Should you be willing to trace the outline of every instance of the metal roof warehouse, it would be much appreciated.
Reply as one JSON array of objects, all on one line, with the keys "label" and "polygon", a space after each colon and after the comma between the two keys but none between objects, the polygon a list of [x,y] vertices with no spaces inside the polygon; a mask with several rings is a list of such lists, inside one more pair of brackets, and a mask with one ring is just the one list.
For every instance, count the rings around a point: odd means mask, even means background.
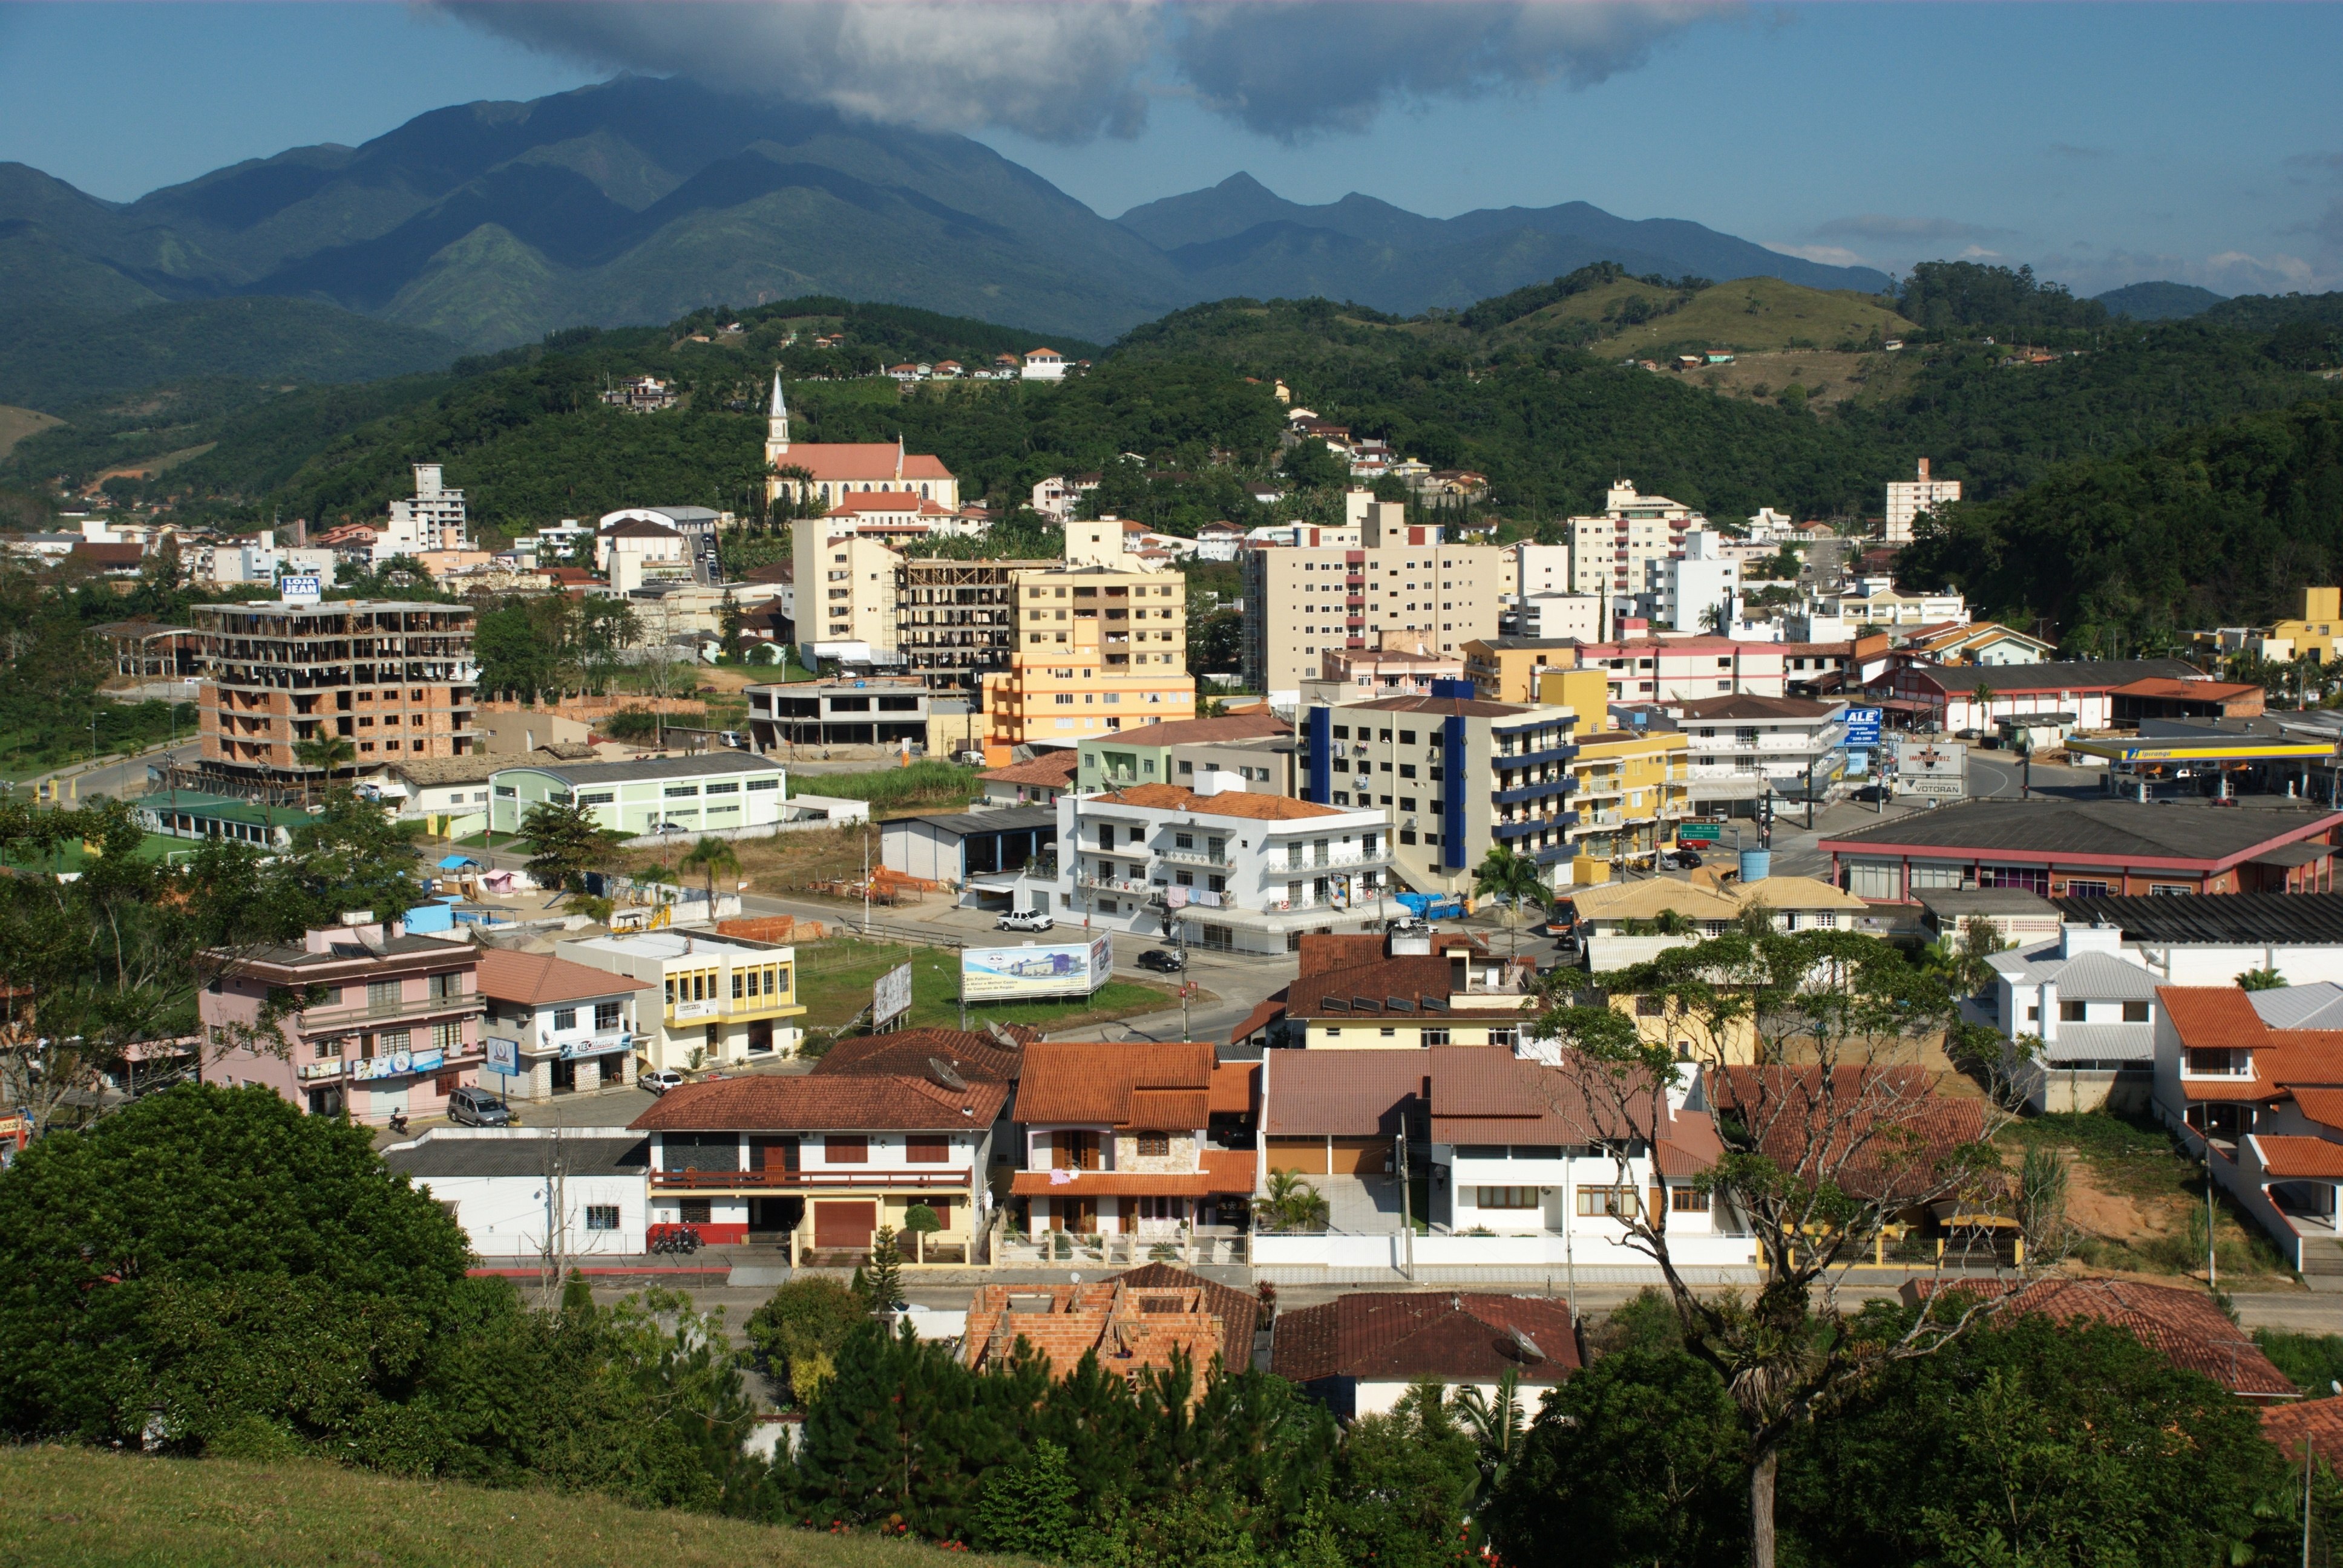
[{"label": "metal roof warehouse", "polygon": [[782,818],[787,772],[778,763],[729,749],[694,755],[615,762],[538,762],[500,769],[491,775],[490,828],[498,832],[517,832],[531,806],[543,802],[577,803],[592,809],[602,826],[632,836],[659,831],[667,825],[684,832],[715,832],[774,824]]},{"label": "metal roof warehouse", "polygon": [[2302,880],[2288,846],[2323,849],[2334,844],[2343,813],[2329,809],[2220,808],[2211,804],[1991,799],[1922,812],[1819,841],[1817,848],[1831,856],[1833,880],[1846,890],[1872,901],[1908,902],[1933,890],[2019,887],[2048,897],[2088,898],[2147,894],[2287,891]]}]

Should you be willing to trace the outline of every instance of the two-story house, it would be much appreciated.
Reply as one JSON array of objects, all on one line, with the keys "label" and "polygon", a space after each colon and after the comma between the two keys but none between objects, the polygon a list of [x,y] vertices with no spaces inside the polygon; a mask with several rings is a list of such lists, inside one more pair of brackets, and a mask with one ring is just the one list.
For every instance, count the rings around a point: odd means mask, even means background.
[{"label": "two-story house", "polygon": [[1835,793],[1844,764],[1846,704],[1786,697],[1738,694],[1680,700],[1666,705],[1668,717],[1659,721],[1687,735],[1690,799],[1694,807],[1745,805],[1769,792],[1798,799],[1825,799]]},{"label": "two-story house", "polygon": [[2276,1238],[2296,1269],[2306,1275],[2343,1277],[2343,1028],[2300,1026],[2306,1022],[2330,1024],[2343,1015],[2343,989],[2321,984],[2252,992],[2235,987],[2161,987],[2156,995],[2155,1108],[2159,1118],[2206,1160],[2214,1179]]},{"label": "two-story house", "polygon": [[1393,933],[1387,953],[1302,973],[1286,989],[1285,1040],[1296,1047],[1342,1050],[1412,1050],[1447,1046],[1499,1046],[1510,1050],[1524,1041],[1541,1010],[1533,960],[1509,960],[1451,940],[1439,942],[1427,932]]},{"label": "two-story house", "polygon": [[[724,1243],[755,1240],[786,1242],[792,1266],[815,1255],[849,1258],[867,1253],[880,1227],[902,1234],[901,1250],[912,1261],[980,1261],[994,1131],[1011,1088],[998,1078],[964,1073],[940,1054],[919,1072],[883,1071],[742,1077],[689,1083],[671,1090],[630,1125],[651,1135],[650,1223],[690,1223],[706,1241]],[[923,1205],[939,1223],[930,1231],[914,1228],[910,1211]]]},{"label": "two-story house", "polygon": [[625,1085],[633,1080],[628,1069],[639,1015],[660,1009],[659,993],[611,971],[545,954],[483,949],[478,959],[478,987],[485,1002],[486,1070],[490,1086],[510,1100],[540,1100],[578,1091]]},{"label": "two-story house", "polygon": [[1184,1230],[1240,1229],[1254,1186],[1255,1155],[1251,1133],[1213,1132],[1214,1107],[1250,1099],[1256,1078],[1251,1064],[1216,1065],[1214,1047],[1207,1042],[1035,1042],[1026,1046],[1016,1114],[1024,1132],[1021,1167],[1012,1178],[1011,1193],[1024,1203],[1029,1231],[1175,1238]]},{"label": "two-story house", "polygon": [[807,1010],[795,999],[795,948],[699,930],[675,928],[629,934],[615,934],[559,942],[556,956],[633,981],[628,989],[657,987],[657,1005],[646,1001],[636,1011],[631,1049],[640,1068],[652,1070],[686,1070],[759,1059],[795,1056],[802,1032],[793,1021]]},{"label": "two-story house", "polygon": [[378,922],[367,915],[342,926],[307,931],[298,943],[271,944],[222,958],[219,974],[198,997],[198,1019],[216,1063],[206,1074],[216,1081],[267,1087],[312,1112],[379,1124],[397,1114],[423,1117],[440,1113],[453,1090],[476,1084],[482,1056],[476,953],[468,943],[405,933],[398,921]]},{"label": "two-story house", "polygon": [[1171,934],[1204,948],[1261,953],[1296,950],[1302,934],[1342,925],[1356,930],[1376,924],[1391,862],[1391,833],[1382,810],[1332,807],[1252,790],[1232,772],[1216,769],[1196,776],[1193,786],[1142,783],[1098,795],[1069,795],[1059,799],[1059,897],[1064,908],[1108,930]]},{"label": "two-story house", "polygon": [[2043,1048],[2025,1077],[2027,1098],[2036,1111],[2084,1111],[2109,1107],[2136,1111],[2146,1109],[2155,1055],[2157,977],[2123,950],[2119,926],[2065,923],[2056,940],[1988,955],[1986,960],[1994,972],[1995,1024],[2006,1039],[2037,1036]]}]

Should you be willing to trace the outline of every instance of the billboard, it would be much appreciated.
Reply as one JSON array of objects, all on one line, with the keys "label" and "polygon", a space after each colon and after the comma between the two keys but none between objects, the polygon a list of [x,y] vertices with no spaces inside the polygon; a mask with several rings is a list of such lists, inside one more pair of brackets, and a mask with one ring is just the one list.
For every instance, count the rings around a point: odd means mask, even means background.
[{"label": "billboard", "polygon": [[1880,746],[1884,709],[1878,707],[1850,707],[1845,711],[1845,737],[1844,744],[1851,749],[1869,750]]},{"label": "billboard", "polygon": [[280,579],[278,584],[281,598],[287,602],[305,602],[315,603],[321,600],[324,586],[322,577],[314,574],[287,576]]},{"label": "billboard", "polygon": [[874,1030],[882,1029],[891,1021],[908,1013],[911,1006],[912,993],[912,965],[908,961],[879,976],[874,984],[872,1026]]},{"label": "billboard", "polygon": [[1962,743],[1900,736],[1896,742],[1896,790],[1899,795],[1952,800],[1966,798],[1966,746]]},{"label": "billboard", "polygon": [[1012,948],[963,950],[961,957],[962,995],[970,1002],[1092,994],[1107,982],[1112,968],[1111,937],[1101,935],[1085,943],[1061,945],[1024,944]]}]

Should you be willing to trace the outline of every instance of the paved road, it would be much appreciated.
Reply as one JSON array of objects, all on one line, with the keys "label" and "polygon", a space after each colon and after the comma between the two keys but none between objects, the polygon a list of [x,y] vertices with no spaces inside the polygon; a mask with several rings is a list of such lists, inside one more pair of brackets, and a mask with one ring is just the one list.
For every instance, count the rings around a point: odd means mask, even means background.
[{"label": "paved road", "polygon": [[31,793],[45,778],[66,780],[72,792],[67,800],[86,799],[98,795],[112,798],[143,795],[148,788],[148,769],[164,767],[166,758],[192,761],[199,751],[199,741],[188,739],[174,749],[166,745],[130,758],[102,760],[95,769],[84,764],[58,769],[16,787]]}]

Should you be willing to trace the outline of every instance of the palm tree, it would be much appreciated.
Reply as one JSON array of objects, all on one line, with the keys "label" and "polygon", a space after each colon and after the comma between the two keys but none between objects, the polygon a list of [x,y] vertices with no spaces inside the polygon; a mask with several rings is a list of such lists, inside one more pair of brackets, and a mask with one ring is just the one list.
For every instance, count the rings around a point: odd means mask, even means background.
[{"label": "palm tree", "polygon": [[1973,689],[1971,696],[1977,711],[1974,727],[1982,739],[1990,724],[1993,690],[1990,685],[1981,680]]},{"label": "palm tree", "polygon": [[681,859],[679,868],[687,872],[696,869],[704,873],[708,890],[709,920],[716,919],[716,882],[719,876],[738,877],[740,864],[734,848],[727,839],[703,835]]},{"label": "palm tree", "polygon": [[1503,1485],[1524,1441],[1527,1422],[1518,1391],[1518,1373],[1510,1367],[1499,1377],[1493,1400],[1486,1396],[1476,1384],[1461,1386],[1449,1406],[1479,1447],[1479,1476],[1473,1504],[1475,1512]]},{"label": "palm tree", "polygon": [[1503,845],[1493,845],[1473,872],[1475,896],[1497,899],[1504,902],[1511,953],[1518,955],[1518,909],[1525,904],[1544,902],[1546,890],[1534,859],[1517,853]]},{"label": "palm tree", "polygon": [[[324,771],[329,778],[334,769],[354,760],[357,754],[353,743],[337,734],[322,731],[311,739],[297,741],[293,749],[298,760],[307,769]],[[310,777],[305,772],[303,779],[305,808],[308,803]]]},{"label": "palm tree", "polygon": [[1296,1171],[1282,1169],[1272,1171],[1263,1196],[1253,1201],[1256,1214],[1267,1230],[1287,1231],[1302,1231],[1326,1229],[1330,1219],[1330,1205],[1315,1188],[1302,1181]]}]

